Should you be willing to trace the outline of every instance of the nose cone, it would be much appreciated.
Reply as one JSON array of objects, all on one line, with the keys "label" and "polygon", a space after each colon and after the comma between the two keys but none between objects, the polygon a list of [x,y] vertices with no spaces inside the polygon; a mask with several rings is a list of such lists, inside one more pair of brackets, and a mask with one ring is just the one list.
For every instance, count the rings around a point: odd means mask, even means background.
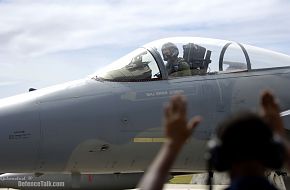
[{"label": "nose cone", "polygon": [[27,98],[26,95],[17,96],[0,100],[0,150],[1,154],[0,161],[0,172],[19,172],[34,169],[36,161],[40,134],[39,120],[39,116],[37,106],[32,99]]}]

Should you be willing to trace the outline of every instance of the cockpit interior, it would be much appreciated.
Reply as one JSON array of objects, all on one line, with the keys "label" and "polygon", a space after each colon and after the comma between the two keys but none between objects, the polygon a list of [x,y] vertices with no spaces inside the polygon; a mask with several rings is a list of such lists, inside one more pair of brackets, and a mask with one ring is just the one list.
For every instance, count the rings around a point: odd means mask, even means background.
[{"label": "cockpit interior", "polygon": [[204,75],[214,75],[241,72],[245,72],[276,67],[286,67],[290,66],[290,56],[272,51],[231,41],[205,38],[189,37],[178,37],[176,38],[168,38],[155,41],[147,44],[142,47],[135,50],[102,69],[95,74],[95,77],[105,81],[128,82],[136,82],[173,79],[179,77],[194,77]]}]

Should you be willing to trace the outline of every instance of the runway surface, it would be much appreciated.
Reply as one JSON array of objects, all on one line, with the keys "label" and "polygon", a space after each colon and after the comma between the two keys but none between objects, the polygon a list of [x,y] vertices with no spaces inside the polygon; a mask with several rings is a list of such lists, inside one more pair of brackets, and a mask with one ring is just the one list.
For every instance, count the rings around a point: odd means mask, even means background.
[{"label": "runway surface", "polygon": [[[200,185],[184,184],[167,184],[166,186],[165,184],[164,190],[206,190],[210,188],[206,185]],[[214,187],[213,185],[213,190],[223,190],[228,186],[226,185],[215,185]],[[137,190],[139,189],[134,189]]]}]

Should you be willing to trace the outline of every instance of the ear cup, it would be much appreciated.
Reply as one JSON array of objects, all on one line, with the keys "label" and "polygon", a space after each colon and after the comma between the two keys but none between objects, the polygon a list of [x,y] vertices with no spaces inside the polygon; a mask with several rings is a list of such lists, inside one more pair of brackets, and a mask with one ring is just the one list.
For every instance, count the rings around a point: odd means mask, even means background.
[{"label": "ear cup", "polygon": [[283,165],[284,161],[286,157],[286,151],[285,147],[281,142],[273,141],[269,146],[268,148],[267,146],[267,151],[263,159],[263,162],[266,167],[272,169],[280,169]]},{"label": "ear cup", "polygon": [[227,156],[225,151],[224,151],[222,146],[220,145],[216,145],[218,146],[213,147],[209,150],[210,154],[210,159],[209,161],[211,165],[213,168],[214,169],[220,172],[226,171],[230,169],[230,163]]}]

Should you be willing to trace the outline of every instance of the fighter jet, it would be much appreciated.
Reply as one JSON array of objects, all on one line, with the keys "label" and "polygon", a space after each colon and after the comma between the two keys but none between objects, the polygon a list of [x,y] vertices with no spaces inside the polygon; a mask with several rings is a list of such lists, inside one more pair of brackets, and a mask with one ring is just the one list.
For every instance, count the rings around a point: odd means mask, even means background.
[{"label": "fighter jet", "polygon": [[76,176],[87,173],[91,174],[143,172],[147,167],[164,141],[162,122],[164,104],[174,95],[181,94],[187,97],[188,107],[188,117],[195,115],[202,115],[204,120],[185,147],[173,167],[171,172],[197,172],[206,170],[204,156],[207,140],[214,135],[217,124],[231,113],[247,109],[256,110],[258,106],[259,96],[262,90],[269,89],[278,97],[281,107],[281,114],[285,120],[285,127],[290,131],[290,56],[264,49],[231,41],[204,38],[188,37],[165,38],[146,44],[121,58],[87,78],[29,92],[0,100],[0,172],[5,173],[71,173]]}]

